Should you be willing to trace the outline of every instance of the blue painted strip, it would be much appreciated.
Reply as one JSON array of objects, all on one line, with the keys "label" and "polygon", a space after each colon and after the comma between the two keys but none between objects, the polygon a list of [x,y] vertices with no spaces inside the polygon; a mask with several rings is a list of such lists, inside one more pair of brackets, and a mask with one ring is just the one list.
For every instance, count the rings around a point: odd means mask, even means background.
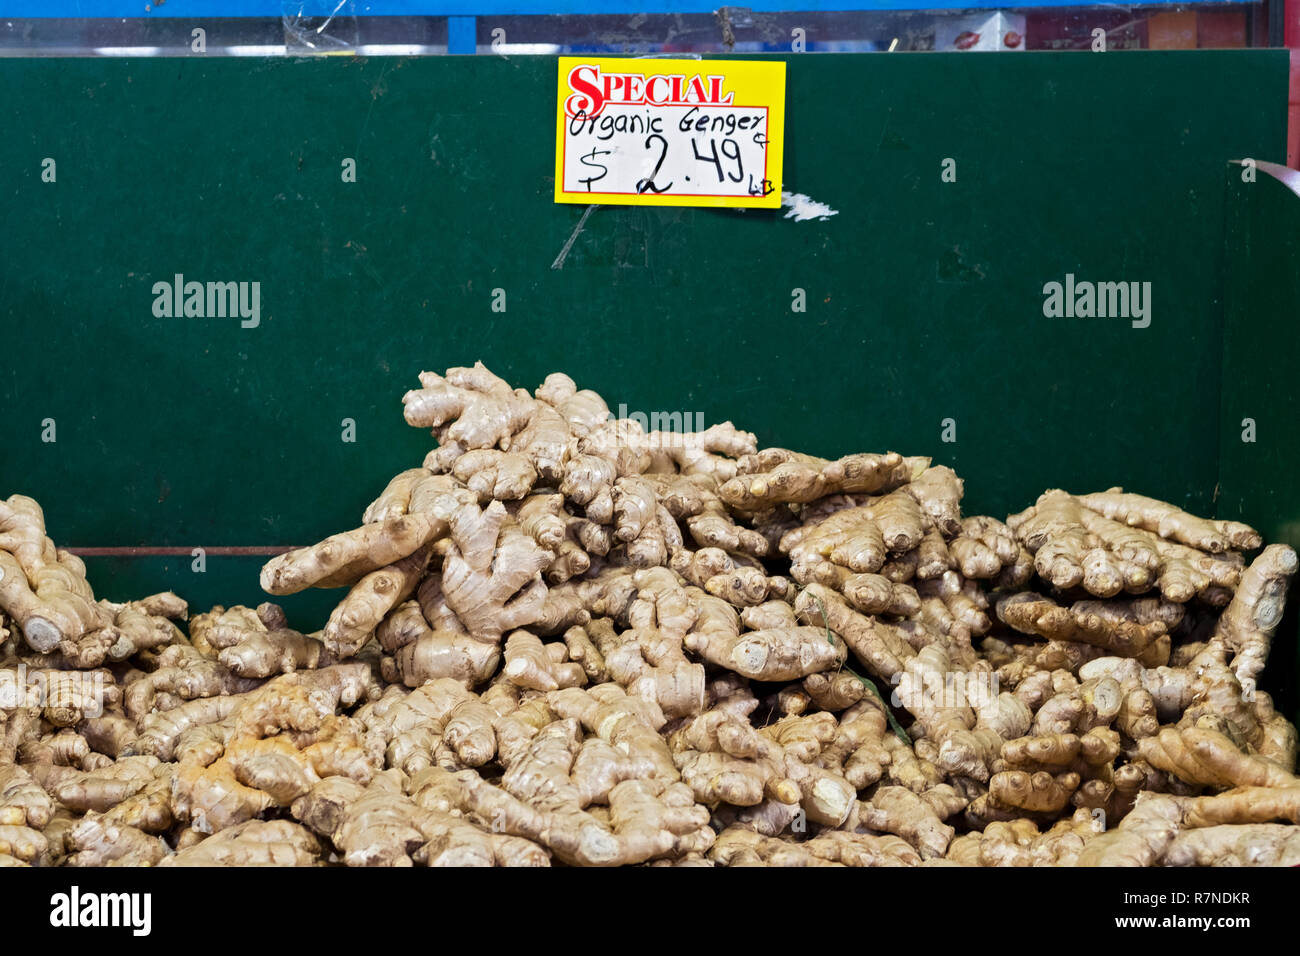
[{"label": "blue painted strip", "polygon": [[[155,0],[0,0],[0,18],[157,18],[280,17],[289,9],[313,16],[328,15],[338,7],[337,0],[166,0],[161,5]],[[438,16],[461,17],[514,15],[710,13],[724,4],[719,0],[348,0],[338,12],[339,16]],[[820,12],[975,9],[985,8],[1016,9],[1006,3],[993,0],[781,0],[736,0],[736,4],[757,12]],[[1093,6],[1074,0],[1036,0],[1022,8]],[[1167,5],[1169,0],[1130,0],[1126,7]],[[1234,0],[1210,0],[1211,5],[1221,5]]]},{"label": "blue painted strip", "polygon": [[448,29],[448,53],[458,55],[472,55],[476,53],[476,18],[471,16],[449,16],[447,25]]}]

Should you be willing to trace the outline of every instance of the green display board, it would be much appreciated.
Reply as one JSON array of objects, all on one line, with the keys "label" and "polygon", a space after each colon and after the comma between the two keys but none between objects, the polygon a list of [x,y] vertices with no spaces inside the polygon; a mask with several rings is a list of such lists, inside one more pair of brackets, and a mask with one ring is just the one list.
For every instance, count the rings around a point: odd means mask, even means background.
[{"label": "green display board", "polygon": [[[259,601],[256,555],[210,554],[203,574],[193,572],[188,549],[299,545],[351,526],[391,474],[420,462],[432,439],[402,422],[400,397],[421,371],[481,361],[515,384],[532,388],[557,369],[631,410],[697,413],[756,431],[760,440],[828,455],[886,449],[933,456],[965,477],[968,511],[1006,515],[1053,486],[1085,491],[1118,484],[1210,513],[1227,478],[1216,423],[1230,396],[1291,386],[1289,357],[1262,347],[1249,376],[1223,375],[1225,162],[1236,157],[1283,158],[1288,60],[1284,51],[1097,54],[789,56],[786,188],[834,208],[834,217],[796,221],[780,212],[598,207],[573,237],[585,208],[552,204],[555,64],[551,58],[0,60],[2,210],[0,492],[37,496],[58,542],[85,547],[178,548],[179,555],[91,559],[91,575],[108,597],[172,587],[198,605]],[[155,315],[155,283],[186,280],[259,283],[259,321]],[[1045,284],[1073,281],[1150,283],[1148,318],[1045,316]],[[1269,529],[1298,498],[1278,465],[1237,474],[1261,493],[1241,491],[1242,518]],[[334,594],[289,599],[302,627],[317,627]],[[356,182],[344,182],[344,161],[355,160]]]}]

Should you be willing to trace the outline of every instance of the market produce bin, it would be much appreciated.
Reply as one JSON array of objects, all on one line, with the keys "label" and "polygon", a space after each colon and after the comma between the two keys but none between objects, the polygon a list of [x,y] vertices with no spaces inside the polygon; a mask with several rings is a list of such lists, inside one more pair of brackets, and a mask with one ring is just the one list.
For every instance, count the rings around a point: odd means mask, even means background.
[{"label": "market produce bin", "polygon": [[[1283,324],[1296,303],[1296,198],[1264,171],[1248,184],[1231,160],[1284,157],[1288,58],[1284,50],[1093,55],[787,57],[786,190],[827,207],[819,217],[777,211],[571,206],[553,204],[555,61],[546,58],[0,60],[0,98],[10,107],[0,157],[6,185],[0,315],[8,335],[0,387],[0,489],[38,497],[57,540],[86,555],[92,581],[109,598],[172,588],[198,607],[262,600],[256,572],[268,553],[350,527],[391,474],[420,462],[432,439],[403,423],[399,399],[420,371],[482,361],[512,383],[532,387],[559,369],[627,410],[734,421],[768,443],[829,455],[890,448],[953,466],[966,481],[966,511],[1002,515],[1028,506],[1045,487],[1087,491],[1119,485],[1204,513],[1251,522],[1270,539],[1300,544],[1294,336]],[[188,314],[173,307],[191,281],[235,284],[243,296],[240,314]],[[1099,317],[1052,306],[1052,287],[1123,286],[1134,294]],[[1294,620],[1265,685],[1295,710]],[[299,627],[318,628],[338,595],[313,591],[284,601]]]}]

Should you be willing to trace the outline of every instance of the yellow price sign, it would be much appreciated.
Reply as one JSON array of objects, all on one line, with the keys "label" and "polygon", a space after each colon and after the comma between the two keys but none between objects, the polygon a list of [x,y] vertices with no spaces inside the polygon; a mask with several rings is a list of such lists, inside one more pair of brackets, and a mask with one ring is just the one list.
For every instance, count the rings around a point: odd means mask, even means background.
[{"label": "yellow price sign", "polygon": [[560,57],[558,72],[555,202],[580,203],[779,208],[781,192],[785,83],[785,62],[584,57]]}]

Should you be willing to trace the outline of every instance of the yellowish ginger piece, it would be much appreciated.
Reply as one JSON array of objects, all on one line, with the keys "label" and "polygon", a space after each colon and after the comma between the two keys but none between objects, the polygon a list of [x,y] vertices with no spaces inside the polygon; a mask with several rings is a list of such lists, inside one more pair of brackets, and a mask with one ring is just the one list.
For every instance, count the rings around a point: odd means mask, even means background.
[{"label": "yellowish ginger piece", "polygon": [[470,635],[482,641],[496,641],[507,631],[529,625],[541,616],[547,589],[541,576],[550,556],[516,525],[499,502],[494,502],[483,511],[470,507],[462,508],[451,521],[452,546],[444,560],[441,587],[447,604]]},{"label": "yellowish ginger piece", "polygon": [[175,758],[175,747],[183,734],[193,729],[211,726],[231,716],[247,699],[242,695],[231,695],[191,700],[171,710],[149,713],[140,719],[140,733],[126,743],[119,756],[134,754],[152,756],[169,761]]},{"label": "yellowish ginger piece", "polygon": [[753,830],[765,836],[779,836],[794,827],[806,829],[806,815],[798,803],[787,804],[769,797],[752,806],[736,807],[725,804],[718,806],[713,813],[713,825],[724,829],[736,824]]},{"label": "yellowish ginger piece", "polygon": [[915,850],[902,839],[896,836],[855,833],[839,830],[824,831],[811,839],[799,842],[763,835],[743,824],[735,824],[721,832],[709,853],[709,858],[720,866],[775,866],[790,867],[835,866],[871,867],[880,866],[917,866],[922,862]]},{"label": "yellowish ginger piece", "polygon": [[171,798],[176,765],[164,762],[155,767],[151,778],[146,780],[143,787],[103,813],[101,819],[106,826],[123,826],[153,834],[166,833],[174,823]]},{"label": "yellowish ginger piece", "polygon": [[1165,600],[1182,603],[1198,596],[1213,606],[1222,606],[1240,580],[1245,562],[1240,553],[1208,554],[1178,543],[1164,540],[1152,533],[1135,528],[1134,534],[1146,536],[1151,545],[1160,555],[1161,562],[1156,584]]},{"label": "yellowish ginger piece", "polygon": [[25,826],[38,830],[43,830],[54,814],[55,806],[50,797],[22,766],[15,764],[0,764],[0,826]]},{"label": "yellowish ginger piece", "polygon": [[746,607],[761,604],[769,599],[770,584],[768,576],[758,563],[743,563],[719,548],[705,548],[694,552],[681,548],[672,553],[668,565],[689,582],[738,607]]},{"label": "yellowish ginger piece", "polygon": [[659,503],[655,485],[638,474],[616,479],[613,489],[613,512],[616,540],[626,543],[634,541],[640,537],[647,526],[655,520]]},{"label": "yellowish ginger piece", "polygon": [[[465,485],[481,505],[493,500],[517,501],[526,497],[532,489],[538,478],[536,470],[525,455],[493,449],[462,450],[458,445],[442,446],[426,460],[426,466],[435,469],[447,468],[454,479]],[[459,452],[449,467],[438,460],[442,454],[454,448]]]},{"label": "yellowish ginger piece", "polygon": [[[34,861],[34,865],[50,868],[64,865],[69,854],[68,839],[72,829],[84,817],[59,807],[41,832],[47,843],[46,850]],[[0,860],[0,865],[5,865],[4,859],[11,860],[12,864],[19,864],[12,856]]]},{"label": "yellowish ginger piece", "polygon": [[1091,840],[1075,862],[1079,866],[1104,867],[1124,866],[1131,867],[1155,866],[1162,858],[1172,843],[1181,825],[1183,812],[1177,799],[1168,795],[1145,792],[1139,795],[1134,807],[1117,826]]},{"label": "yellowish ginger piece", "polygon": [[437,817],[426,829],[432,832],[429,841],[415,852],[414,859],[417,864],[433,867],[550,867],[550,853],[533,841],[520,837],[490,833],[468,823],[462,818],[447,815]]},{"label": "yellowish ginger piece", "polygon": [[[563,638],[569,660],[580,666],[589,683],[598,684],[611,679],[608,666],[603,652],[589,632],[590,620],[571,626],[564,631]],[[610,634],[614,635],[612,624],[607,619],[603,619]],[[616,647],[621,643],[616,636],[611,647]]]},{"label": "yellowish ginger piece", "polygon": [[[554,548],[552,560],[544,573],[546,580],[553,585],[559,585],[584,575],[592,566],[592,555],[608,554],[613,545],[607,526],[596,525],[583,518],[568,516],[565,523],[565,538]],[[584,534],[588,531],[599,532],[600,545],[594,544],[590,537],[584,542]]]},{"label": "yellowish ginger piece", "polygon": [[47,839],[40,831],[26,826],[0,825],[0,866],[7,858],[13,858],[23,863],[33,863],[46,853],[49,845]]},{"label": "yellowish ginger piece", "polygon": [[614,568],[606,566],[593,577],[585,577],[557,583],[553,581],[548,589],[539,618],[530,625],[530,629],[541,635],[551,636],[562,633],[571,627],[584,625],[592,618],[592,612],[587,609],[587,601],[593,590],[599,589],[602,578],[617,574],[629,584],[629,601],[634,592],[630,585],[631,569],[622,567]]},{"label": "yellowish ginger piece", "polygon": [[431,629],[417,601],[408,601],[394,609],[377,629],[376,636],[385,652],[393,655],[394,673],[385,675],[386,679],[413,687],[444,677],[456,679],[469,690],[486,681],[496,669],[500,661],[500,648],[497,643],[476,640],[461,629],[454,615],[445,620],[456,629]]},{"label": "yellowish ginger piece", "polygon": [[1042,704],[1034,714],[1032,731],[1035,735],[1077,733],[1082,734],[1096,727],[1108,726],[1115,720],[1124,704],[1123,687],[1113,678],[1104,676],[1087,680],[1080,684],[1073,681],[1063,682],[1062,689]]},{"label": "yellowish ginger piece", "polygon": [[563,495],[550,493],[538,493],[529,496],[508,510],[523,532],[533,539],[541,549],[555,553],[568,536],[568,516],[564,509]]},{"label": "yellowish ginger piece", "polygon": [[[973,581],[966,580],[955,571],[949,571],[937,577],[918,584],[917,593],[922,604],[928,599],[937,599],[941,601],[947,613],[944,617],[959,626],[964,634],[981,635],[987,632],[990,626],[989,616],[985,613],[988,600]],[[947,629],[947,633],[954,633],[951,624]]]},{"label": "yellowish ginger piece", "polygon": [[1084,529],[1119,560],[1123,589],[1131,594],[1145,591],[1155,582],[1163,564],[1163,555],[1158,539],[1143,531],[1113,520],[1088,508],[1083,508],[1080,513]]},{"label": "yellowish ginger piece", "polygon": [[380,701],[363,708],[357,714],[363,724],[387,744],[388,765],[413,773],[429,765],[444,747],[457,766],[479,767],[497,755],[497,739],[493,726],[498,716],[485,701],[452,678],[441,678],[427,683],[408,694],[388,694]]},{"label": "yellowish ginger piece", "polygon": [[637,538],[625,542],[622,548],[622,554],[629,565],[640,568],[654,567],[667,564],[672,553],[683,548],[684,540],[678,525],[664,507],[656,506],[652,520],[643,526]]},{"label": "yellowish ginger piece", "polygon": [[960,528],[960,504],[964,491],[964,484],[951,468],[939,465],[932,465],[917,473],[913,469],[913,479],[902,488],[917,500],[929,523],[939,535],[951,537],[956,535]]},{"label": "yellowish ginger piece", "polygon": [[803,690],[808,696],[812,704],[824,711],[831,712],[845,711],[871,694],[862,678],[850,672],[841,670],[840,671],[815,673],[807,676],[802,683]]},{"label": "yellowish ginger piece", "polygon": [[[834,769],[801,761],[798,747],[789,752],[777,740],[752,728],[746,719],[724,708],[708,711],[676,731],[669,740],[684,781],[692,788],[698,801],[710,805],[726,803],[736,806],[756,806],[767,797],[788,805],[799,803],[811,821],[837,827],[847,819],[856,800],[856,789]],[[805,756],[817,756],[803,748]]]},{"label": "yellowish ginger piece", "polygon": [[426,545],[391,565],[369,573],[356,583],[331,614],[322,634],[324,646],[334,660],[353,656],[373,635],[386,616],[397,606],[413,595],[429,564],[431,549]]},{"label": "yellowish ginger piece", "polygon": [[592,454],[581,454],[572,455],[567,465],[564,479],[559,489],[566,499],[583,509],[585,516],[597,525],[605,525],[612,521],[614,509],[613,502],[613,484],[622,473],[639,474],[649,465],[648,457],[639,462],[628,463],[623,455],[607,458]]},{"label": "yellowish ginger piece", "polygon": [[1282,619],[1287,588],[1297,569],[1297,553],[1287,545],[1274,544],[1268,546],[1243,574],[1234,596],[1217,623],[1211,640],[1223,643],[1234,655],[1232,667],[1241,683],[1254,682],[1263,668],[1277,627]]},{"label": "yellowish ginger piece", "polygon": [[1143,793],[1118,828],[1097,839],[1079,861],[1080,865],[1210,865],[1295,865],[1300,859],[1300,847],[1295,840],[1296,827],[1267,823],[1271,820],[1295,821],[1300,810],[1300,786],[1281,787],[1242,787],[1214,796],[1188,797]]},{"label": "yellowish ginger piece", "polygon": [[1175,728],[1165,727],[1157,735],[1137,741],[1138,754],[1156,768],[1169,772],[1187,783],[1223,789],[1246,786],[1283,787],[1295,786],[1299,782],[1295,776],[1269,760],[1244,753],[1227,737],[1217,731],[1196,727]]},{"label": "yellowish ginger piece", "polygon": [[[1166,600],[1182,603],[1205,592],[1221,598],[1235,586],[1241,572],[1241,556],[1223,548],[1202,550],[1143,528],[1141,521],[1114,520],[1106,514],[1120,515],[1114,508],[1087,508],[1085,499],[1104,498],[1108,495],[1076,497],[1055,489],[1042,495],[1036,505],[1007,521],[1034,555],[1040,575],[1060,589],[1082,584],[1091,594],[1107,598],[1123,590],[1133,593],[1146,591],[1154,580]],[[1216,534],[1226,543],[1226,533],[1218,532],[1218,524],[1194,517],[1163,503],[1141,499],[1210,535],[1201,541],[1208,544]],[[1234,541],[1258,541],[1258,536],[1245,526],[1230,523]],[[1186,538],[1197,537],[1198,532],[1181,535]]]},{"label": "yellowish ginger piece", "polygon": [[1056,733],[1043,735],[1030,735],[1006,740],[1001,751],[1002,763],[1010,770],[1036,770],[1053,769],[1060,770],[1072,766],[1079,757],[1082,745],[1080,736],[1073,733]]},{"label": "yellowish ginger piece", "polygon": [[1063,491],[1051,490],[1042,495],[1034,506],[1018,515],[1011,516],[1007,523],[1034,557],[1037,574],[1057,588],[1066,589],[1081,585],[1091,594],[1101,597],[1112,597],[1124,589],[1126,584],[1144,584],[1150,579],[1146,569],[1137,569],[1128,561],[1103,547],[1101,540],[1087,530],[1084,515],[1085,509],[1077,498]]},{"label": "yellowish ginger piece", "polygon": [[889,552],[879,526],[872,515],[870,506],[862,505],[837,511],[822,520],[787,533],[781,540],[779,548],[791,558],[793,575],[799,580],[816,580],[809,575],[830,573],[816,570],[819,564],[829,563],[854,573],[874,573],[882,570]]},{"label": "yellowish ginger piece", "polygon": [[314,637],[286,628],[251,635],[249,639],[220,653],[219,660],[238,676],[256,678],[267,677],[300,669],[316,669],[337,663],[336,657],[328,651],[323,643]]},{"label": "yellowish ginger piece", "polygon": [[619,635],[608,618],[596,618],[584,628],[573,628],[566,632],[566,642],[577,641],[580,633],[589,647],[582,649],[584,667],[595,654],[601,661],[600,673],[592,675],[592,683],[602,683],[607,679],[616,682],[632,696],[655,702],[666,715],[674,717],[699,713],[704,707],[706,677],[704,667],[687,659],[682,649],[682,640],[657,628],[631,629]]},{"label": "yellowish ginger piece", "polygon": [[813,714],[792,713],[759,729],[759,733],[778,743],[787,754],[804,763],[810,763],[821,754],[823,748],[835,738],[839,725],[833,714],[818,712]]},{"label": "yellowish ginger piece", "polygon": [[961,522],[960,532],[946,545],[952,560],[963,577],[970,579],[993,579],[1005,568],[1016,567],[1022,556],[1022,549],[1013,532],[1001,522],[989,517],[976,516],[966,518]]},{"label": "yellowish ginger piece", "polygon": [[33,776],[59,804],[73,811],[106,811],[142,790],[153,778],[159,762],[155,756],[127,756],[94,771],[85,771],[52,765],[35,765],[29,768]]},{"label": "yellowish ginger piece", "polygon": [[1036,824],[1029,818],[992,822],[981,832],[970,833],[955,839],[949,847],[947,859],[969,866],[1066,866],[1073,865],[1089,840],[1101,831],[1092,815],[1087,810],[1077,810],[1072,817],[1060,819],[1048,831],[1040,833]]},{"label": "yellowish ginger piece", "polygon": [[1255,691],[1254,709],[1260,729],[1259,737],[1251,743],[1258,754],[1272,761],[1291,773],[1295,772],[1297,761],[1297,750],[1300,745],[1296,727],[1282,714],[1275,710],[1271,696],[1261,691]]},{"label": "yellowish ginger piece", "polygon": [[843,640],[854,654],[873,675],[888,680],[901,673],[907,660],[916,654],[896,627],[880,620],[859,614],[850,607],[839,594],[822,585],[812,584],[803,589],[796,598],[795,607],[800,619],[814,626],[828,629]]},{"label": "yellowish ginger piece", "polygon": [[196,615],[189,625],[194,646],[207,645],[217,650],[217,660],[237,676],[253,678],[266,677],[299,669],[312,669],[336,663],[320,641],[289,629],[282,610],[277,605],[266,603],[255,611],[239,605],[228,609],[218,605],[206,614]]},{"label": "yellowish ginger piece", "polygon": [[916,550],[917,567],[914,576],[921,581],[937,577],[956,567],[956,563],[943,536],[934,528],[930,528],[923,537]]},{"label": "yellowish ginger piece", "polygon": [[3,732],[0,736],[0,764],[10,764],[15,762],[17,753],[20,747],[29,737],[39,733],[41,713],[37,706],[21,706],[14,710],[0,710],[0,718],[4,718],[0,728]]},{"label": "yellowish ginger piece", "polygon": [[1290,825],[1260,823],[1256,824],[1232,825],[1227,824],[1180,831],[1176,834],[1161,861],[1164,866],[1253,866],[1292,867],[1300,865],[1300,828]]},{"label": "yellowish ginger piece", "polygon": [[454,443],[469,449],[494,448],[526,427],[536,401],[523,390],[514,390],[479,362],[473,368],[449,368],[445,377],[429,372],[420,372],[421,388],[407,393],[403,398],[405,420],[414,427],[441,429],[440,440],[443,444]]},{"label": "yellowish ginger piece", "polygon": [[916,849],[922,859],[943,857],[955,831],[942,821],[962,810],[968,802],[949,785],[939,785],[919,794],[900,786],[883,786],[876,789],[868,801],[860,802],[846,825],[850,830],[858,827],[900,836]]},{"label": "yellowish ginger piece", "polygon": [[925,533],[925,521],[922,510],[915,497],[907,493],[905,485],[897,490],[872,500],[868,507],[868,512],[879,530],[889,552],[902,553],[910,551],[919,545]]},{"label": "yellowish ginger piece", "polygon": [[1140,495],[1122,492],[1121,488],[1112,488],[1105,492],[1081,495],[1078,500],[1086,507],[1118,522],[1158,534],[1162,538],[1179,542],[1193,548],[1213,554],[1220,553],[1234,547],[1250,550],[1259,547],[1261,541],[1257,533],[1243,525],[1234,525],[1234,538],[1239,544],[1232,542],[1219,523],[1197,517],[1170,504]]},{"label": "yellowish ginger piece", "polygon": [[[16,693],[13,702],[37,706],[43,719],[56,727],[72,727],[87,718],[99,716],[107,710],[119,708],[123,695],[112,671],[106,668],[87,670],[48,669],[39,666],[26,668],[26,687],[22,688],[15,683],[9,685]],[[11,679],[16,679],[17,675],[10,671]]]},{"label": "yellowish ginger piece", "polygon": [[816,761],[819,765],[842,775],[854,788],[861,790],[879,781],[893,758],[886,743],[886,737],[899,743],[888,728],[886,712],[883,705],[873,696],[852,705],[841,714],[835,734],[818,756]]},{"label": "yellowish ginger piece", "polygon": [[122,604],[102,600],[98,603],[112,622],[103,629],[111,640],[106,657],[116,661],[124,660],[139,652],[153,650],[184,639],[172,620],[188,617],[188,605],[181,599],[169,591],[142,599]]},{"label": "yellowish ginger piece", "polygon": [[231,713],[233,736],[266,737],[285,730],[311,732],[319,729],[327,717],[334,715],[340,707],[348,707],[376,693],[376,687],[369,663],[349,662],[312,671],[299,671],[272,679],[246,695]]},{"label": "yellowish ginger piece", "polygon": [[744,632],[740,634],[695,631],[686,636],[685,647],[709,662],[754,680],[769,681],[786,681],[837,668],[842,665],[847,655],[847,645],[828,635],[824,628],[806,626]]},{"label": "yellowish ginger piece", "polygon": [[1003,740],[996,726],[978,724],[973,706],[982,702],[981,697],[988,691],[980,675],[966,675],[958,682],[950,657],[939,644],[927,646],[907,661],[897,681],[896,702],[918,718],[913,737],[919,732],[936,746],[938,765],[948,773],[983,780],[988,778],[989,768],[999,755]]},{"label": "yellowish ginger piece", "polygon": [[0,607],[18,626],[28,645],[39,653],[50,653],[62,644],[70,645],[111,623],[111,617],[96,603],[81,561],[70,553],[58,550],[47,535],[43,512],[36,500],[20,495],[14,495],[0,502]]},{"label": "yellowish ginger piece", "polygon": [[310,587],[328,588],[354,585],[368,574],[390,566],[413,554],[430,542],[448,533],[448,521],[423,513],[412,513],[364,525],[351,531],[334,535],[315,545],[287,552],[274,558],[262,568],[260,585],[267,593],[278,595],[292,594]]},{"label": "yellowish ginger piece", "polygon": [[329,838],[343,855],[344,862],[350,866],[408,867],[413,865],[411,857],[429,839],[419,826],[430,815],[414,804],[403,792],[400,784],[391,772],[378,775],[365,789],[357,784],[347,785],[334,778],[327,778],[293,804],[294,816]]},{"label": "yellowish ginger piece", "polygon": [[319,842],[308,830],[298,824],[285,820],[260,821],[253,820],[223,831],[185,848],[161,861],[158,866],[192,866],[209,867],[274,866],[297,867],[314,865],[321,854]]},{"label": "yellowish ginger piece", "polygon": [[[438,767],[429,767],[407,780],[406,789],[413,802],[425,812],[419,819],[420,830],[428,841],[413,853],[414,862],[422,865],[442,867],[462,866],[543,867],[550,865],[550,852],[532,840],[503,832],[505,812],[502,806],[495,806],[493,816],[479,825],[470,822],[469,791],[460,777]],[[505,800],[514,799],[500,791],[495,791]]]},{"label": "yellowish ginger piece", "polygon": [[540,480],[551,486],[555,486],[562,481],[568,460],[573,450],[572,434],[568,423],[560,413],[546,402],[536,401],[532,405],[527,424],[519,431],[503,440],[501,446],[506,452],[523,457],[538,475]]},{"label": "yellowish ginger piece", "polygon": [[769,448],[744,457],[739,461],[739,474],[722,485],[719,493],[727,504],[740,511],[759,511],[778,503],[805,503],[835,493],[877,493],[891,491],[922,473],[930,462],[923,459],[906,459],[896,453],[878,454],[857,454],[831,461],[776,448]]},{"label": "yellowish ginger piece", "polygon": [[523,688],[540,691],[550,691],[565,687],[580,686],[586,682],[586,676],[580,664],[568,661],[568,649],[564,643],[544,644],[533,634],[525,630],[517,630],[510,634],[506,641],[504,651],[505,668],[503,672],[507,680]]},{"label": "yellowish ginger piece", "polygon": [[1126,601],[1079,601],[1067,608],[1033,592],[1020,592],[1001,599],[997,606],[997,615],[1000,620],[1022,633],[1037,635],[1050,640],[1088,643],[1115,654],[1136,658],[1149,666],[1158,666],[1168,660],[1169,646],[1168,632],[1182,617],[1181,606],[1149,598]]},{"label": "yellowish ginger piece", "polygon": [[[1291,734],[1286,723],[1277,721],[1273,714],[1270,698],[1262,692],[1249,693],[1226,665],[1216,660],[1203,659],[1197,662],[1184,701],[1184,708],[1177,722],[1179,727],[1208,725],[1223,732],[1241,749],[1263,754],[1265,750],[1275,754],[1275,743],[1283,746],[1277,762],[1285,769],[1291,770],[1293,762],[1287,752],[1286,738]],[[1282,732],[1284,736],[1277,739],[1269,729]]]},{"label": "yellowish ginger piece", "polygon": [[680,486],[681,479],[667,488],[660,488],[660,500],[671,515],[684,521],[689,535],[700,549],[718,548],[730,553],[739,553],[761,558],[775,551],[776,542],[772,541],[758,529],[751,529],[738,524],[719,495],[717,480],[693,476],[693,489],[699,494],[698,501],[677,499],[674,494]]},{"label": "yellowish ginger piece", "polygon": [[162,839],[130,826],[108,823],[104,817],[92,813],[81,819],[70,831],[67,838],[67,848],[70,854],[66,864],[78,867],[126,866],[153,866],[158,864],[172,852]]},{"label": "yellowish ginger piece", "polygon": [[[627,604],[626,617],[628,625],[640,631],[659,630],[671,638],[684,641],[687,633],[700,624],[701,617],[705,618],[705,627],[727,630],[739,627],[739,616],[727,602],[706,594],[697,588],[686,587],[674,572],[666,568],[649,568],[636,571],[632,576],[635,593],[633,599]],[[619,617],[614,608],[589,603],[593,616]]]},{"label": "yellowish ginger piece", "polygon": [[[614,433],[632,447],[650,456],[649,472],[679,472],[685,475],[705,475],[723,482],[737,475],[739,458],[755,453],[757,446],[756,437],[751,433],[740,431],[730,422],[721,423],[698,432],[686,431],[686,424],[677,413],[673,413],[664,424],[672,425],[671,430],[642,430],[634,419],[617,420]],[[652,415],[650,425],[659,424]]]},{"label": "yellowish ginger piece", "polygon": [[1184,825],[1188,827],[1211,827],[1223,824],[1245,824],[1275,822],[1300,823],[1300,786],[1272,787],[1245,786],[1236,788],[1214,795],[1177,798],[1182,811]]},{"label": "yellowish ginger piece", "polygon": [[208,765],[181,763],[173,784],[173,811],[178,819],[188,820],[198,832],[209,833],[237,825],[274,806],[285,807],[304,794],[323,776],[345,775],[367,783],[380,766],[379,742],[363,740],[349,719],[330,715],[316,732],[303,739],[301,748],[287,735],[263,738],[243,736],[230,739],[221,758]]},{"label": "yellowish ginger piece", "polygon": [[[453,476],[446,474],[432,474],[417,482],[411,489],[409,504],[407,509],[409,513],[426,515],[441,521],[450,521],[461,507],[479,502],[478,495]],[[435,552],[440,556],[444,553],[446,538],[434,538]]]},{"label": "yellowish ginger piece", "polygon": [[706,850],[713,840],[706,809],[695,804],[689,789],[674,781],[675,773],[661,738],[638,714],[647,705],[621,695],[594,697],[578,689],[558,691],[602,731],[602,737],[615,746],[622,739],[626,754],[650,761],[656,771],[637,779],[621,779],[602,797],[608,801],[608,824],[601,822],[601,815],[582,810],[584,789],[589,798],[603,795],[595,780],[611,782],[629,771],[609,776],[599,766],[616,752],[602,747],[594,751],[595,766],[581,770],[582,778],[593,781],[584,787],[573,778],[580,772],[576,761],[584,750],[578,720],[572,716],[544,726],[508,764],[501,789],[476,779],[465,799],[481,819],[499,820],[502,831],[543,843],[563,862],[581,865],[618,865]]},{"label": "yellowish ginger piece", "polygon": [[17,756],[20,763],[43,763],[77,767],[90,770],[82,764],[90,755],[90,746],[83,736],[68,728],[64,728],[58,732],[39,738],[28,739],[20,745]]},{"label": "yellowish ginger piece", "polygon": [[404,470],[393,477],[378,497],[365,510],[362,520],[364,524],[375,523],[402,516],[409,513],[412,493],[415,487],[432,474],[431,470],[421,467]]},{"label": "yellowish ginger piece", "polygon": [[847,575],[841,583],[840,589],[846,601],[855,609],[864,614],[883,614],[901,617],[911,617],[918,613],[921,605],[916,589],[904,583],[896,583],[881,575],[864,573]]},{"label": "yellowish ginger piece", "polygon": [[567,423],[571,433],[577,437],[583,437],[594,427],[610,418],[608,406],[599,394],[589,389],[579,390],[572,378],[562,372],[549,373],[542,385],[535,390],[536,398],[549,404],[557,410]]},{"label": "yellowish ginger piece", "polygon": [[167,647],[157,657],[157,670],[128,685],[124,694],[124,703],[127,714],[137,720],[155,709],[157,697],[162,693],[173,694],[181,700],[245,693],[259,684],[255,679],[240,677],[219,661],[204,657],[189,645],[180,644]]},{"label": "yellowish ginger piece", "polygon": [[993,774],[989,781],[989,797],[993,807],[1008,810],[1017,809],[1035,813],[1057,813],[1067,805],[1071,796],[1080,786],[1080,774],[1072,772],[1054,775],[1045,771],[1030,772],[1013,770]]}]

